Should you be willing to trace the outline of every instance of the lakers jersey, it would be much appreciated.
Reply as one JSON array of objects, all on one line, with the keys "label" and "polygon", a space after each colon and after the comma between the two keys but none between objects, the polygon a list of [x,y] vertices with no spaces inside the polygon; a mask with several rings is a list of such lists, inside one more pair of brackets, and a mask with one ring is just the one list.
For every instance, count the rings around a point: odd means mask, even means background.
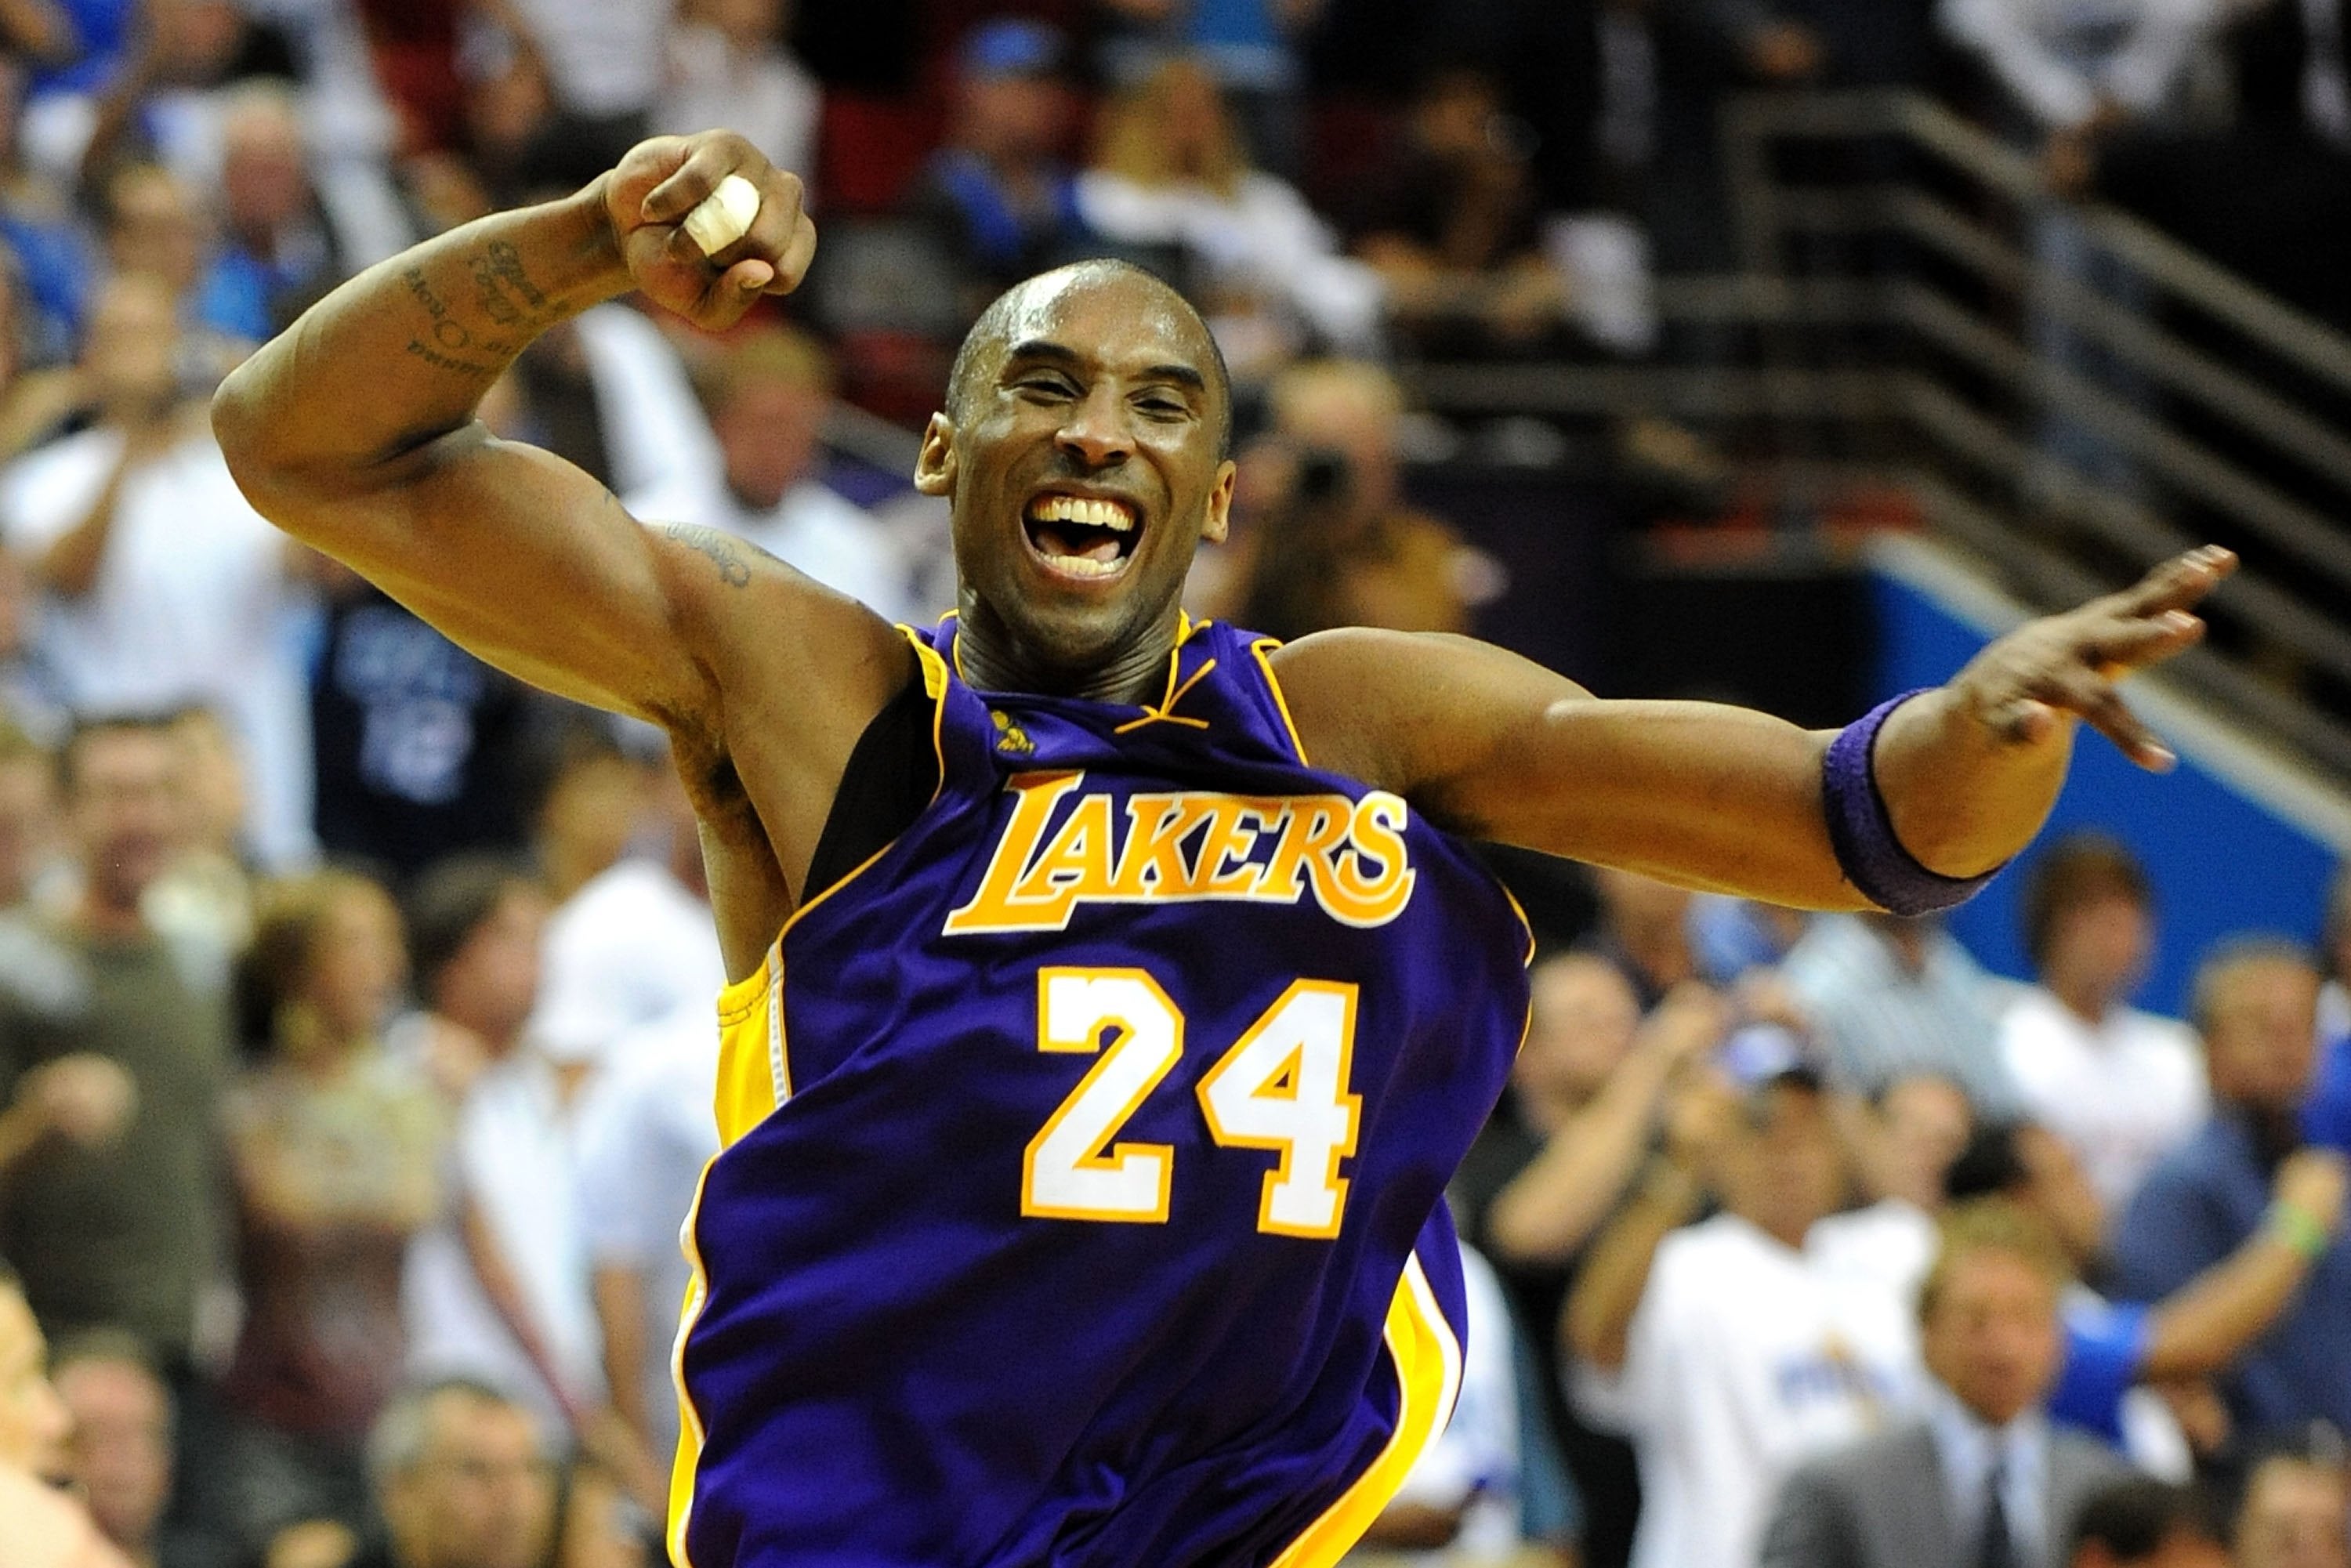
[{"label": "lakers jersey", "polygon": [[915,642],[940,770],[937,795],[893,842],[800,908],[754,974],[721,997],[720,1154],[707,1169],[685,1235],[695,1274],[677,1355],[684,1431],[673,1494],[671,1551],[689,1568],[1329,1565],[1358,1538],[1448,1416],[1459,1370],[1461,1282],[1441,1190],[1498,1097],[1525,1026],[1527,933],[1508,895],[1468,853],[1395,796],[1311,767],[1289,723],[1263,641],[1222,626],[1187,623],[1159,702],[1144,707],[975,691],[956,673],[953,622]]}]

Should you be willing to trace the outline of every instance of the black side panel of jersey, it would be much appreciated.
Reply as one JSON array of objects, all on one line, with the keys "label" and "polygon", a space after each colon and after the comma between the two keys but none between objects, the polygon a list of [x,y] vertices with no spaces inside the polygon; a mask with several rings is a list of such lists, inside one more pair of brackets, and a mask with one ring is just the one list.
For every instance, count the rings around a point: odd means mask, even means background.
[{"label": "black side panel of jersey", "polygon": [[933,735],[935,707],[918,671],[869,724],[852,751],[814,855],[805,888],[810,900],[852,873],[903,833],[935,797],[941,777]]}]

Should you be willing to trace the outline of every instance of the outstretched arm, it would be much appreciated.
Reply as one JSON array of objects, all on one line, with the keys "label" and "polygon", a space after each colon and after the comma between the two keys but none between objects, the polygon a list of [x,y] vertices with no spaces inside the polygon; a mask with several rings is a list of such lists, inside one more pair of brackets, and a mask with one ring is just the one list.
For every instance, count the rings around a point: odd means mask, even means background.
[{"label": "outstretched arm", "polygon": [[[1273,662],[1311,761],[1395,791],[1456,831],[1701,887],[1814,908],[1867,908],[1834,852],[1823,800],[1823,763],[1835,732],[1810,732],[1761,713],[1702,703],[1598,701],[1571,682],[1507,653],[1467,639],[1353,630],[1317,634],[1279,650]],[[1896,839],[1923,868],[1947,877],[1972,877],[2008,860],[2037,832],[2064,779],[2076,721],[2088,721],[2145,767],[2165,767],[2170,758],[2114,689],[2125,674],[2167,659],[2199,639],[2203,624],[2189,611],[2235,566],[2228,551],[2206,549],[2165,563],[2133,588],[2028,624],[1991,645],[1947,685],[1896,707],[1876,737],[1874,771]]]}]

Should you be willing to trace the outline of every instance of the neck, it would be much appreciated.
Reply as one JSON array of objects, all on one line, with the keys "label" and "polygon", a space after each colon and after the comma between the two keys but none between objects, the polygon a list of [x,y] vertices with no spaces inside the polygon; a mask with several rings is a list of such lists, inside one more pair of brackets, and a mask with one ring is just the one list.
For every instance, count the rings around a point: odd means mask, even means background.
[{"label": "neck", "polygon": [[1072,668],[1023,640],[967,588],[960,595],[957,658],[967,682],[977,690],[1072,697],[1104,703],[1142,705],[1158,699],[1164,692],[1168,661],[1177,642],[1179,624],[1174,606],[1149,624],[1130,646],[1088,666]]},{"label": "neck", "polygon": [[2112,1005],[2113,998],[2105,989],[2081,977],[2059,975],[2049,977],[2044,982],[2051,994],[2071,1013],[2085,1022],[2095,1026],[2102,1023]]}]

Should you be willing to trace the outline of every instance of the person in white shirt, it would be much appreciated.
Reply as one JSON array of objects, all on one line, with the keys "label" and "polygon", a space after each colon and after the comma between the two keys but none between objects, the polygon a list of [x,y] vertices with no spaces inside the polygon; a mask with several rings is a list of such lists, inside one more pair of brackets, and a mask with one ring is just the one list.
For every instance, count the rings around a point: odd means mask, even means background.
[{"label": "person in white shirt", "polygon": [[474,856],[444,862],[423,874],[411,900],[412,944],[419,982],[431,1011],[387,1043],[415,1052],[460,1103],[448,1161],[447,1207],[410,1246],[402,1296],[413,1378],[472,1377],[508,1392],[543,1419],[577,1432],[603,1404],[604,1392],[586,1247],[576,1193],[574,1132],[554,1066],[524,1033],[538,981],[545,897],[528,879],[493,857]]},{"label": "person in white shirt", "polygon": [[872,516],[822,482],[816,473],[823,423],[832,402],[834,374],[830,358],[815,340],[797,329],[779,325],[753,329],[732,340],[710,365],[704,380],[720,460],[703,470],[677,468],[663,482],[623,494],[630,511],[639,517],[709,527],[746,538],[823,585],[859,600],[887,620],[915,620],[911,570],[891,532]]},{"label": "person in white shirt", "polygon": [[2070,1145],[2109,1214],[2118,1214],[2154,1162],[2199,1128],[2210,1110],[2200,1045],[2188,1025],[2137,1010],[2124,1000],[2143,976],[2155,945],[2151,888],[2138,862],[2117,841],[2085,833],[2053,844],[2034,864],[2024,899],[2024,936],[2041,983],[2017,996],[2001,1021],[2001,1053],[2028,1114]]},{"label": "person in white shirt", "polygon": [[715,1115],[718,1043],[709,998],[629,1032],[613,1046],[611,1070],[590,1090],[580,1113],[579,1196],[590,1252],[605,1370],[614,1409],[652,1455],[667,1456],[675,1450],[680,1418],[672,1366],[673,1343],[691,1274],[680,1236],[695,1200],[702,1171],[719,1148]]},{"label": "person in white shirt", "polygon": [[552,915],[545,929],[542,985],[528,1034],[551,1058],[590,1082],[620,1060],[615,1042],[631,1031],[681,1012],[695,1013],[716,1042],[713,1006],[726,979],[709,902],[698,833],[690,806],[672,768],[651,768],[646,782],[648,804],[641,831],[648,853],[626,855],[582,884]]},{"label": "person in white shirt", "polygon": [[[1635,1568],[1751,1568],[1775,1489],[1804,1459],[1910,1416],[1921,1398],[1914,1332],[1904,1301],[1889,1288],[1822,1270],[1803,1250],[1809,1231],[1844,1198],[1841,1155],[1819,1079],[1800,1066],[1777,1072],[1740,1096],[1722,1082],[1687,1092],[1669,1118],[1669,1155],[1594,1247],[1565,1312],[1563,1329],[1578,1359],[1575,1394],[1587,1416],[1627,1430],[1638,1453],[1645,1501],[1632,1556]],[[1725,1207],[1715,1218],[1687,1226],[1710,1184]]]},{"label": "person in white shirt", "polygon": [[2317,1012],[2317,1034],[2322,1048],[2351,1037],[2351,862],[2345,862],[2330,887],[2325,913],[2321,960],[2327,977],[2322,988]]},{"label": "person in white shirt", "polygon": [[803,65],[782,47],[784,0],[704,0],[697,19],[683,21],[669,34],[666,83],[654,112],[655,130],[685,135],[721,124],[735,130],[767,154],[772,165],[810,177],[814,172],[821,95],[819,84]]},{"label": "person in white shirt", "polygon": [[34,643],[75,713],[159,713],[195,703],[214,708],[229,723],[244,753],[252,790],[246,827],[251,849],[268,865],[298,864],[312,852],[308,706],[288,624],[298,602],[286,540],[244,499],[197,405],[182,398],[174,365],[182,334],[169,289],[147,277],[123,276],[108,282],[95,298],[83,362],[101,404],[98,423],[25,456],[0,478],[0,529],[44,591]]}]

